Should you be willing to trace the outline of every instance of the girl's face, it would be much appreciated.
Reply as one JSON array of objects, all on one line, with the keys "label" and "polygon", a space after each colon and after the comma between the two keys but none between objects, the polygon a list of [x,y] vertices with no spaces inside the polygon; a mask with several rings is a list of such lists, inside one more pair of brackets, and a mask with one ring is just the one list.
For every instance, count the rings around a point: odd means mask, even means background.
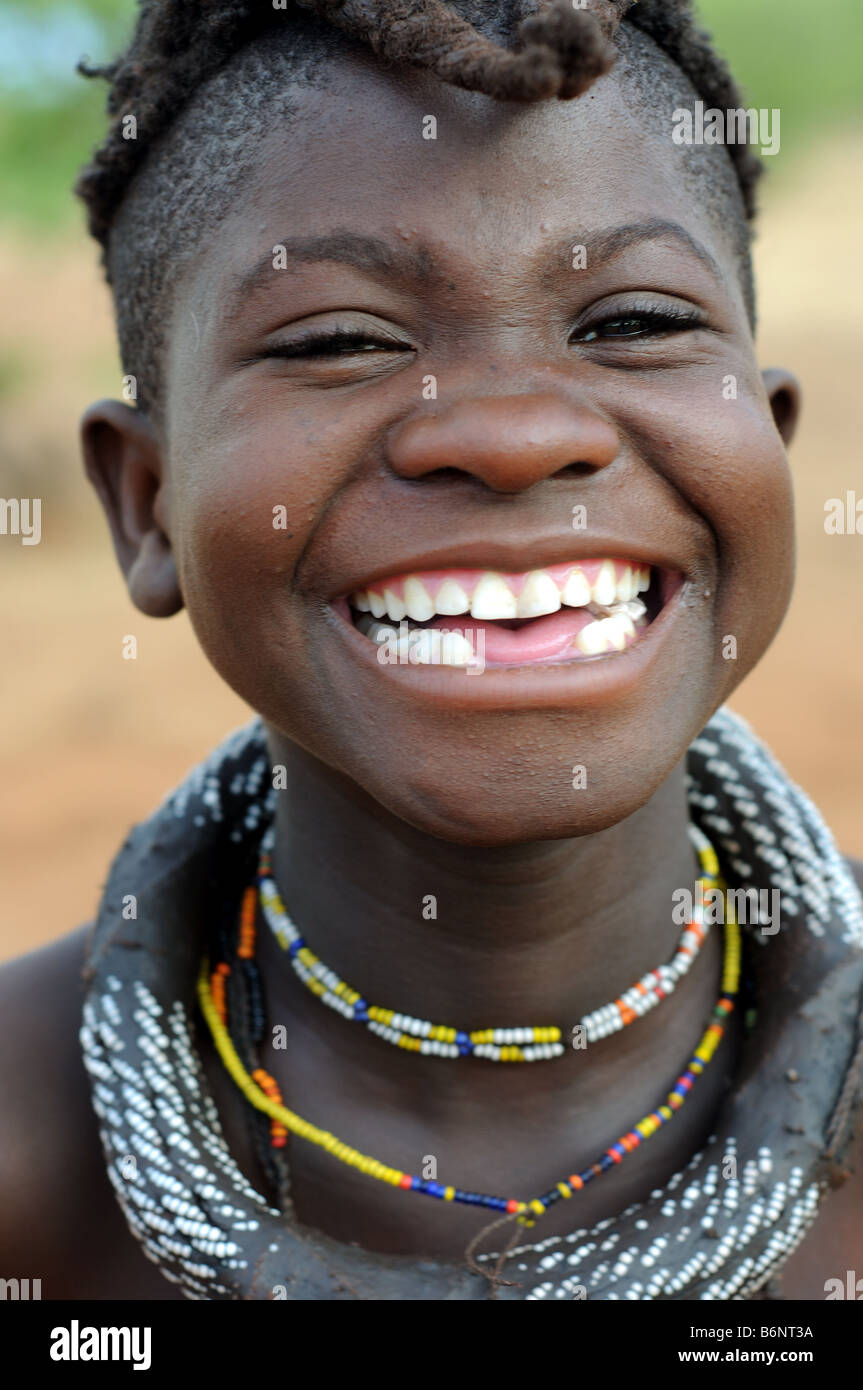
[{"label": "girl's face", "polygon": [[[612,74],[580,100],[520,107],[446,88],[415,74],[393,79],[365,60],[337,60],[325,88],[301,89],[299,115],[265,142],[253,185],[209,240],[177,293],[166,366],[164,481],[155,511],[173,549],[182,595],[201,643],[216,669],[273,727],[354,781],[403,820],[446,839],[483,845],[582,834],[617,822],[643,804],[679,761],[689,742],[767,648],[790,600],[793,560],[791,488],[778,425],[788,434],[795,400],[793,381],[773,373],[769,395],[756,365],[730,227],[694,200],[678,145],[639,124]],[[419,664],[371,624],[398,627],[405,603],[415,623],[462,632],[457,643],[426,635]],[[441,664],[474,649],[474,667]]]}]

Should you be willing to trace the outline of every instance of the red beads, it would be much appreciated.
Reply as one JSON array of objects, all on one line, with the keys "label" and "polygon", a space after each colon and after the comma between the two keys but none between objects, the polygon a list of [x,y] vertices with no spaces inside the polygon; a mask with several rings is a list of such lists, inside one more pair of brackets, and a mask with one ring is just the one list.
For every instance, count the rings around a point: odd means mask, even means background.
[{"label": "red beads", "polygon": [[[267,1097],[279,1106],[283,1104],[281,1093],[275,1080],[262,1068],[258,1068],[252,1073],[252,1077]],[[271,1145],[275,1148],[285,1147],[287,1143],[288,1132],[285,1126],[275,1119],[271,1117],[270,1124]]]}]

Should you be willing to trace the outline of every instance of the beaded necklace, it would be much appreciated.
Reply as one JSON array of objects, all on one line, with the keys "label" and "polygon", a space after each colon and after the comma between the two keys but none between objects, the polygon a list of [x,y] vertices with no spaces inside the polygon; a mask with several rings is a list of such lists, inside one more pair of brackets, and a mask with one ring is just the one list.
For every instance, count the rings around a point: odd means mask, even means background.
[{"label": "beaded necklace", "polygon": [[[711,1060],[722,1037],[738,991],[740,971],[740,931],[735,921],[726,919],[725,942],[721,992],[706,1029],[685,1071],[677,1078],[663,1103],[636,1123],[631,1130],[609,1146],[592,1165],[557,1182],[552,1189],[532,1199],[505,1198],[472,1191],[409,1174],[362,1153],[285,1107],[274,1079],[260,1065],[249,1072],[240,1059],[229,1032],[225,982],[232,970],[226,961],[220,962],[212,972],[206,955],[202,962],[197,985],[200,1007],[223,1065],[251,1107],[271,1117],[271,1146],[282,1149],[290,1131],[367,1176],[406,1191],[413,1191],[442,1200],[485,1208],[518,1218],[519,1223],[530,1227],[554,1202],[570,1198],[595,1178],[610,1169],[668,1122],[684,1103],[688,1093]],[[240,917],[239,943],[236,954],[248,973],[248,962],[254,958],[254,889],[245,892]]]},{"label": "beaded necklace", "polygon": [[[275,833],[272,825],[262,839],[258,871],[258,889],[262,911],[280,947],[286,952],[296,975],[311,993],[350,1021],[360,1022],[379,1037],[404,1050],[451,1059],[470,1055],[498,1062],[532,1062],[562,1056],[566,1050],[559,1025],[477,1029],[467,1033],[445,1024],[434,1024],[388,1008],[371,1005],[313,953],[287,913],[272,874],[271,852]],[[705,922],[704,895],[719,884],[719,863],[708,838],[696,825],[689,823],[689,836],[699,856],[703,877],[697,881],[693,919],[685,925],[672,961],[647,973],[617,999],[590,1012],[578,1024],[588,1044],[615,1033],[653,1009],[670,994],[692,966],[708,934],[709,920]]]}]

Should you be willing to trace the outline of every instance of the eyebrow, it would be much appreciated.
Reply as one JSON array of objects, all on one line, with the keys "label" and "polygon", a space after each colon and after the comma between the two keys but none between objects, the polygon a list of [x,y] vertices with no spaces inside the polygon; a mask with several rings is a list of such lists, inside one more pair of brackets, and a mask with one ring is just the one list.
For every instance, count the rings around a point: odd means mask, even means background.
[{"label": "eyebrow", "polygon": [[353,232],[349,229],[337,228],[326,234],[286,238],[274,244],[275,248],[239,277],[231,291],[232,303],[235,307],[264,288],[271,289],[276,249],[284,248],[286,267],[326,262],[351,266],[376,278],[387,281],[428,281],[434,277],[435,267],[429,252],[421,246],[395,245],[381,237]]},{"label": "eyebrow", "polygon": [[675,241],[694,255],[720,283],[725,283],[725,276],[717,261],[704,245],[680,224],[674,221],[665,219],[651,219],[646,221],[622,225],[579,236],[573,236],[560,243],[560,252],[568,258],[571,254],[573,245],[585,245],[587,252],[587,268],[602,266],[631,247],[652,241],[663,240]]},{"label": "eyebrow", "polygon": [[[435,263],[431,253],[423,246],[397,245],[379,236],[358,233],[346,228],[337,228],[325,234],[287,238],[274,244],[274,249],[238,277],[231,291],[231,302],[234,309],[264,289],[271,289],[276,249],[284,248],[287,267],[326,262],[351,266],[370,276],[388,282],[422,282],[426,284],[448,278]],[[617,226],[589,233],[575,231],[562,239],[552,251],[554,266],[543,277],[543,282],[559,273],[560,263],[568,264],[574,245],[584,245],[587,250],[587,270],[603,266],[633,246],[657,240],[674,240],[696,257],[720,283],[726,282],[722,270],[707,248],[679,223],[663,219],[651,220]]]}]

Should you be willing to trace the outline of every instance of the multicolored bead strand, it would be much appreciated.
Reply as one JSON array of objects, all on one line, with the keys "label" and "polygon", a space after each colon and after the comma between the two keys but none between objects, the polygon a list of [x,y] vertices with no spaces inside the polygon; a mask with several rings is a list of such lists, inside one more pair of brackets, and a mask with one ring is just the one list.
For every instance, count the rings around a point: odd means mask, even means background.
[{"label": "multicolored bead strand", "polygon": [[[664,1103],[642,1118],[584,1170],[558,1182],[550,1191],[528,1201],[473,1192],[408,1174],[364,1154],[288,1109],[267,1090],[272,1090],[244,1068],[212,994],[210,966],[206,957],[202,962],[198,982],[198,1001],[223,1064],[243,1095],[254,1108],[265,1113],[287,1131],[304,1138],[365,1175],[409,1191],[414,1191],[442,1200],[473,1205],[519,1217],[521,1224],[530,1225],[556,1201],[566,1199],[621,1161],[666,1124],[682,1106],[690,1090],[714,1056],[735,1001],[739,983],[741,938],[739,926],[733,921],[726,920],[722,991],[707,1027],[685,1071],[677,1078]],[[726,895],[726,918],[729,907]]]},{"label": "multicolored bead strand", "polygon": [[[239,936],[233,956],[234,967],[224,958],[211,974],[211,989],[214,994],[214,1004],[222,1022],[227,1028],[231,1011],[228,1001],[228,982],[232,979],[236,990],[233,996],[235,1006],[242,1000],[243,1007],[238,1012],[244,1017],[247,1031],[246,1051],[257,1048],[263,1040],[265,1023],[262,991],[255,954],[256,950],[256,917],[257,893],[253,886],[244,891],[240,911]],[[282,1095],[274,1078],[263,1068],[259,1066],[252,1070],[251,1075],[264,1093],[277,1104],[282,1104]],[[277,1119],[269,1117],[269,1148],[279,1150],[287,1145],[288,1131]],[[220,935],[220,948],[224,956],[231,956],[230,940],[224,930]],[[238,974],[245,993],[236,992]],[[279,1174],[279,1182],[284,1185],[283,1176]]]},{"label": "multicolored bead strand", "polygon": [[[563,1031],[559,1025],[480,1029],[468,1032],[370,1004],[332,971],[312,952],[288,915],[272,875],[271,851],[275,836],[272,826],[262,840],[258,873],[258,891],[263,912],[280,946],[286,951],[297,976],[311,992],[350,1021],[363,1023],[371,1032],[405,1051],[454,1059],[472,1055],[496,1062],[533,1062],[561,1056],[567,1050],[562,1041]],[[654,1008],[670,994],[692,966],[708,934],[709,926],[704,920],[704,891],[718,887],[719,863],[708,838],[692,823],[688,830],[701,862],[703,877],[696,885],[697,896],[693,918],[681,934],[675,955],[669,963],[647,973],[616,1000],[594,1010],[579,1021],[588,1042],[594,1042],[624,1028]]]}]

